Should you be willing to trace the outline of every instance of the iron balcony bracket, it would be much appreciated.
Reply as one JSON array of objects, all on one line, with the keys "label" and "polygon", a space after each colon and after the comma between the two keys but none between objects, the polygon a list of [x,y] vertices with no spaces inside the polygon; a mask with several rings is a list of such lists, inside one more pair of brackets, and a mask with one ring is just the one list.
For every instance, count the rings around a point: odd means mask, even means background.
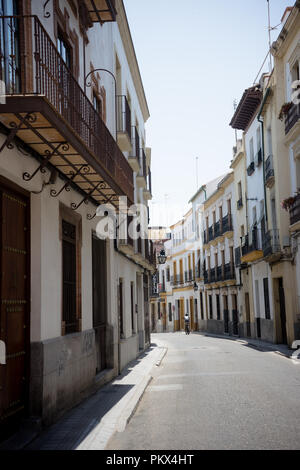
[{"label": "iron balcony bracket", "polygon": [[88,204],[88,201],[89,199],[98,188],[103,189],[107,189],[107,185],[104,182],[100,181],[82,200],[79,204],[72,203],[71,206],[71,207],[74,211],[78,209],[83,203]]},{"label": "iron balcony bracket", "polygon": [[57,197],[65,190],[69,192],[71,189],[71,184],[77,176],[81,175],[82,173],[86,175],[90,174],[90,168],[86,163],[79,168],[76,172],[72,171],[69,174],[70,178],[63,186],[57,193],[57,191],[53,189],[49,192],[52,197]]},{"label": "iron balcony bracket", "polygon": [[23,175],[23,179],[26,181],[31,181],[34,177],[39,171],[44,174],[46,173],[46,169],[44,168],[48,165],[47,164],[51,159],[54,155],[60,155],[59,150],[62,146],[63,151],[67,151],[69,150],[69,146],[66,142],[62,142],[57,145],[51,152],[48,149],[44,151],[46,156],[43,161],[40,165],[31,175],[27,172],[26,171]]},{"label": "iron balcony bracket", "polygon": [[36,116],[32,113],[27,113],[24,117],[20,117],[20,121],[18,125],[14,122],[10,122],[10,127],[11,129],[7,137],[2,145],[0,149],[0,153],[2,152],[5,147],[6,147],[11,150],[15,147],[12,143],[16,135],[24,123],[25,125],[27,121],[33,123],[37,120]]}]

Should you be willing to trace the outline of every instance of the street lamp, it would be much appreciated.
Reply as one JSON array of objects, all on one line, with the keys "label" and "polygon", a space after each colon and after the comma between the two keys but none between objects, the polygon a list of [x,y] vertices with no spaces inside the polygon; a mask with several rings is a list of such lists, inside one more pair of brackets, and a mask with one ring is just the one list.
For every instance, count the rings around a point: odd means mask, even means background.
[{"label": "street lamp", "polygon": [[161,250],[159,255],[158,256],[158,264],[163,265],[166,263],[167,257],[165,251],[166,250]]},{"label": "street lamp", "polygon": [[117,82],[115,77],[113,73],[110,71],[104,68],[98,68],[93,70],[86,75],[84,83],[85,85],[85,87],[90,87],[92,86],[92,82],[91,81],[87,82],[88,77],[96,72],[100,71],[107,72],[113,78],[115,87],[115,122],[116,130],[115,128],[116,136],[116,141],[117,139],[117,95]]}]

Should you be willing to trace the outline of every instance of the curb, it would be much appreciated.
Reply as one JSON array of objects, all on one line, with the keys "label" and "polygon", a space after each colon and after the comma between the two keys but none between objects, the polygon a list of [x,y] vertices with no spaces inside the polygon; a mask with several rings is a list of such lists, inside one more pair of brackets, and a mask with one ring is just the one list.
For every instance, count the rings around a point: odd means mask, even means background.
[{"label": "curb", "polygon": [[144,394],[146,389],[152,380],[153,377],[149,374],[137,387],[135,392],[133,396],[130,400],[129,404],[122,413],[122,415],[119,419],[116,425],[116,432],[123,432],[133,416]]},{"label": "curb", "polygon": [[162,347],[162,352],[158,360],[155,364],[158,368],[160,366],[166,354],[167,354],[168,348],[164,347]]},{"label": "curb", "polygon": [[216,335],[204,332],[203,335],[207,337],[212,337],[223,338],[238,342],[242,344],[246,344],[253,347],[258,350],[262,352],[264,351],[264,348],[266,348],[271,352],[275,353],[281,356],[289,359],[293,359],[294,358],[290,355],[280,351],[266,344],[264,345],[265,346],[254,343],[243,338],[233,337],[221,335]]},{"label": "curb", "polygon": [[[123,412],[121,417],[118,421],[115,429],[119,432],[123,432],[133,416],[147,388],[153,378],[151,374],[147,375],[137,387],[135,392],[133,396],[130,400],[130,402]],[[159,367],[166,354],[168,349],[164,347],[161,347],[162,351],[158,359],[155,364],[155,366]]]}]

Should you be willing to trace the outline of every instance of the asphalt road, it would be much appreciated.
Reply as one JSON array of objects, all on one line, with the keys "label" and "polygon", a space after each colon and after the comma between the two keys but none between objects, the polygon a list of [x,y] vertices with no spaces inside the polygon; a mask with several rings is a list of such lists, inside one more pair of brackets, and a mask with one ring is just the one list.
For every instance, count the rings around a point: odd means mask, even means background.
[{"label": "asphalt road", "polygon": [[136,412],[124,432],[115,434],[107,446],[108,450],[152,450],[279,449],[300,449],[300,365],[296,365],[289,359],[272,352],[261,352],[238,341],[203,336],[195,334],[187,336],[183,333],[152,335],[152,343],[158,341],[168,347],[168,351],[160,367],[155,370],[153,379],[146,391]]}]

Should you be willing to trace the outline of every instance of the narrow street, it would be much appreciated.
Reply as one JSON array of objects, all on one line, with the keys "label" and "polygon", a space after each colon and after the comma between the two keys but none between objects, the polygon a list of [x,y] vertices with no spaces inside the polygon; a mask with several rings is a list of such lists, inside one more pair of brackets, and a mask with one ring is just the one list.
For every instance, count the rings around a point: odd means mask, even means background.
[{"label": "narrow street", "polygon": [[299,403],[300,381],[300,366],[295,365],[291,360],[273,352],[263,352],[237,341],[222,338],[206,337],[196,334],[187,336],[182,333],[158,334],[152,336],[152,343],[158,341],[167,347],[168,351],[160,367],[156,369],[152,381],[146,391],[134,416],[124,432],[115,434],[106,449],[120,450],[165,449],[171,450],[234,449],[297,449],[300,445],[300,412]]}]

